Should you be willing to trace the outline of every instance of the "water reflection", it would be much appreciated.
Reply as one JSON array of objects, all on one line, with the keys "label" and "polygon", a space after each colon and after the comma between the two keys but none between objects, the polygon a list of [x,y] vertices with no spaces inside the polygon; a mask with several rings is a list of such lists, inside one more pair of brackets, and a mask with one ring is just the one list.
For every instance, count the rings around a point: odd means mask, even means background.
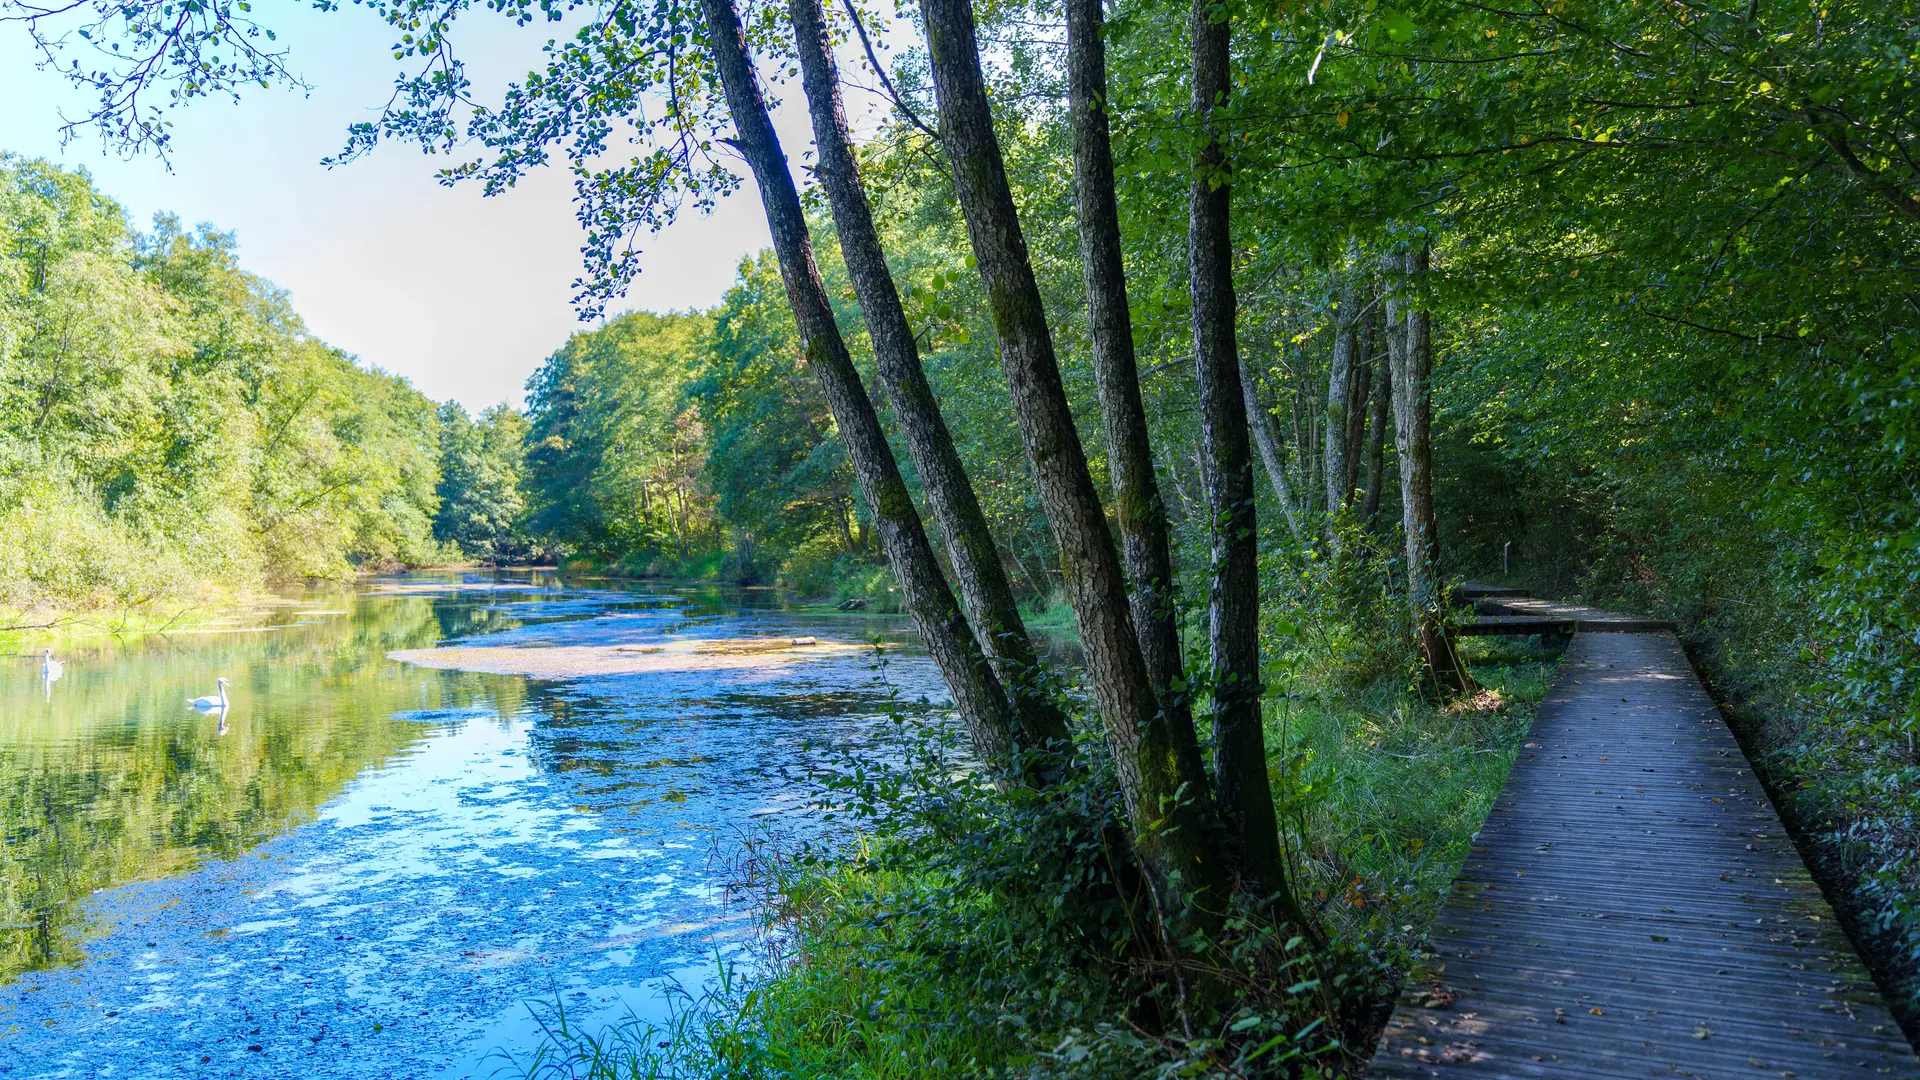
[{"label": "water reflection", "polygon": [[[886,714],[940,691],[929,664],[891,650],[882,670],[860,652],[789,667],[541,681],[416,668],[386,660],[387,652],[450,642],[523,647],[661,641],[696,628],[698,636],[905,637],[898,621],[821,619],[743,607],[719,592],[589,593],[557,586],[409,578],[350,595],[318,596],[222,631],[75,651],[59,685],[40,679],[37,662],[0,665],[0,985],[0,1075],[187,1075],[224,1062],[252,1076],[481,1075],[489,1040],[519,1038],[524,1000],[568,993],[604,1003],[743,938],[752,916],[728,905],[712,853],[757,821],[802,831],[809,776],[829,766],[824,748],[861,746]],[[200,714],[181,706],[223,674],[232,677],[229,709]]]},{"label": "water reflection", "polygon": [[[425,735],[424,724],[390,719],[393,711],[419,702],[420,681],[379,662],[377,649],[389,641],[431,641],[421,605],[366,604],[346,616],[266,635],[189,635],[128,645],[104,641],[70,652],[60,682],[0,677],[0,978],[79,960],[86,927],[79,903],[98,889],[190,870],[206,858],[228,858],[311,817],[317,805],[337,795],[351,778]],[[238,732],[229,713],[211,716],[182,706],[229,669],[239,674],[235,694],[245,698]]]}]

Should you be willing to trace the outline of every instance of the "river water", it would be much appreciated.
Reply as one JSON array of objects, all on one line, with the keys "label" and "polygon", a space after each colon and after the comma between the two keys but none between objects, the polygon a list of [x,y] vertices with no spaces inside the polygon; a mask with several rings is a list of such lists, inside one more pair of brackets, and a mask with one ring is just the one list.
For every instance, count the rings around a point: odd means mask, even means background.
[{"label": "river water", "polygon": [[[727,892],[729,854],[757,834],[797,839],[823,828],[808,808],[820,774],[847,753],[879,752],[891,714],[923,715],[944,694],[930,664],[912,648],[851,649],[695,671],[653,670],[556,679],[442,670],[389,659],[389,652],[456,645],[532,649],[621,646],[647,656],[700,643],[810,635],[823,644],[908,640],[901,620],[785,612],[749,593],[669,587],[595,591],[545,579],[468,574],[383,580],[350,592],[306,595],[229,626],[135,640],[95,639],[68,652],[63,678],[44,684],[37,656],[0,658],[0,1077],[464,1078],[508,1075],[539,1039],[528,1005],[560,1002],[587,1024],[660,1011],[663,979],[697,983],[719,960],[739,956],[759,926],[750,905]],[[187,708],[223,675],[233,682],[225,715]]]}]

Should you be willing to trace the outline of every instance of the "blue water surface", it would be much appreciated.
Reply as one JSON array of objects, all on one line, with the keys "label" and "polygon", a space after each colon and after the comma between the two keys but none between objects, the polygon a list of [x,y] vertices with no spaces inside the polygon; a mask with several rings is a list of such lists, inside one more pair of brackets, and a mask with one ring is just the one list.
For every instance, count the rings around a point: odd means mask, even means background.
[{"label": "blue water surface", "polygon": [[[385,659],[385,651],[440,643],[542,645],[793,634],[845,641],[904,636],[897,622],[805,617],[707,593],[617,592],[411,579],[396,593],[308,599],[259,629],[76,655],[62,681],[46,686],[22,657],[3,676],[5,778],[72,793],[7,825],[40,854],[7,869],[10,887],[43,903],[14,916],[23,966],[0,991],[0,1077],[507,1077],[540,1039],[528,1005],[559,1001],[588,1024],[659,1011],[663,979],[699,983],[719,961],[739,957],[760,926],[750,898],[726,889],[742,840],[768,834],[790,843],[825,828],[808,809],[820,775],[845,751],[878,747],[894,712],[943,693],[927,660],[909,648],[762,669],[541,680],[426,670]],[[334,789],[320,776],[312,806],[279,807],[272,780],[325,752],[345,771]],[[235,703],[223,726],[174,705],[220,670],[235,676]],[[44,882],[78,880],[76,866],[107,876],[98,891],[65,897]],[[136,831],[114,826],[116,804],[154,823]],[[348,746],[375,746],[357,772]]]}]

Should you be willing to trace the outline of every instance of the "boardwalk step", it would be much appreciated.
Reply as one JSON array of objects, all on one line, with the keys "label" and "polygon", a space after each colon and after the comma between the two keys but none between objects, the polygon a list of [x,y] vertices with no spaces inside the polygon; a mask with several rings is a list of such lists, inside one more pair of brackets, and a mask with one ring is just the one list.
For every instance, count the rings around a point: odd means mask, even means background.
[{"label": "boardwalk step", "polygon": [[1454,587],[1453,596],[1460,601],[1469,602],[1490,598],[1525,597],[1529,595],[1524,589],[1473,582],[1464,582]]},{"label": "boardwalk step", "polygon": [[1570,620],[1576,623],[1579,631],[1593,632],[1639,633],[1676,629],[1672,621],[1611,612],[1582,605],[1529,597],[1501,597],[1483,599],[1475,602],[1475,610],[1484,619],[1488,617],[1526,617]]},{"label": "boardwalk step", "polygon": [[1570,636],[1577,631],[1578,621],[1571,618],[1537,615],[1484,615],[1472,622],[1448,627],[1447,632],[1454,636],[1512,636],[1549,635]]}]

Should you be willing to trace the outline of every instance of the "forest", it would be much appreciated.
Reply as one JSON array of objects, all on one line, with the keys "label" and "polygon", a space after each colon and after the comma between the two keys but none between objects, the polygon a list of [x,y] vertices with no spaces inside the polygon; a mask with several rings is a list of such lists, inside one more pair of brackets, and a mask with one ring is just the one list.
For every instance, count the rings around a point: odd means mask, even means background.
[{"label": "forest", "polygon": [[355,571],[493,555],[518,519],[521,419],[508,410],[471,418],[457,405],[437,406],[401,379],[362,366],[308,334],[282,291],[240,268],[233,236],[161,215],[145,233],[84,174],[13,156],[0,156],[0,511],[0,604],[21,626],[82,616],[104,625],[159,626],[272,585],[342,577]]},{"label": "forest", "polygon": [[[1458,771],[1353,776],[1300,729],[1354,723],[1379,745],[1472,755],[1538,690],[1500,681],[1514,658],[1454,646],[1446,589],[1470,577],[1671,619],[1910,1031],[1920,1002],[1920,287],[1920,12],[1910,3],[1563,0],[1508,9],[1440,0],[1311,4],[923,0],[897,14],[915,38],[889,65],[871,46],[894,13],[808,1],[609,4],[490,105],[448,73],[466,3],[384,0],[402,72],[394,105],[350,133],[349,155],[404,141],[451,155],[446,179],[498,191],[553,158],[575,168],[589,317],[646,294],[634,252],[678,212],[757,193],[774,238],[712,311],[620,314],[574,336],[534,373],[525,410],[467,419],[310,341],[273,290],[236,269],[228,240],[166,221],[139,235],[80,177],[9,159],[4,459],[0,579],[143,596],[157,563],[93,555],[149,544],[184,566],[214,534],[235,577],[291,579],[394,561],[559,557],[584,570],[783,584],[801,595],[876,598],[910,615],[951,690],[965,746],[919,735],[897,771],[851,771],[843,792],[873,836],[857,856],[771,858],[754,872],[794,949],[765,987],[707,1001],[698,1053],[673,1067],[714,1075],[1340,1075],[1408,948],[1407,919],[1445,893],[1446,871],[1419,852]],[[222,59],[216,91],[278,77],[230,47],[231,27],[166,39],[144,7],[99,7],[99,24]],[[1030,622],[1070,610],[1086,663],[1070,679],[1037,660]],[[840,86],[877,81],[889,117],[870,138],[851,135]],[[161,130],[110,92],[97,122],[134,148]],[[807,111],[812,145],[780,145],[772,97]],[[99,85],[191,76],[100,62]],[[558,6],[493,5],[524,22],[560,18]],[[978,785],[951,787],[955,756],[977,763]]]}]

